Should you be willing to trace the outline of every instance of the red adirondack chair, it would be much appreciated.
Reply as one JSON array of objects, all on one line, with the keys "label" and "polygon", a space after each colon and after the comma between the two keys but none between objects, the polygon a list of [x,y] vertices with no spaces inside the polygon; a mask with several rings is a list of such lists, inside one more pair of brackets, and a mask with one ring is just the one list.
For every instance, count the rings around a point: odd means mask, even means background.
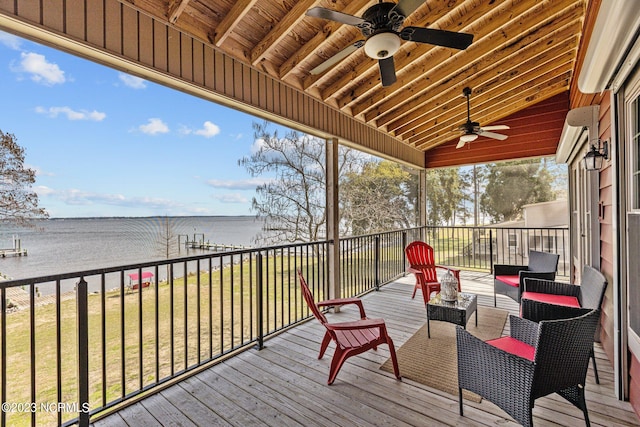
[{"label": "red adirondack chair", "polygon": [[[376,350],[378,345],[388,344],[396,378],[401,380],[393,340],[388,336],[384,319],[367,319],[362,302],[359,298],[344,298],[328,300],[316,303],[310,290],[300,270],[298,270],[302,293],[307,304],[314,315],[327,330],[321,344],[318,360],[322,358],[331,340],[337,344],[331,363],[329,376],[327,384],[331,386],[346,359],[371,349]],[[340,306],[353,303],[358,306],[360,313],[360,320],[336,323],[329,323],[326,317],[321,311],[321,307],[333,307]]]},{"label": "red adirondack chair", "polygon": [[421,241],[414,241],[405,248],[405,252],[409,265],[408,272],[414,274],[416,278],[416,282],[413,293],[412,298],[414,298],[418,289],[422,291],[425,304],[428,303],[431,293],[440,291],[440,285],[437,273],[437,269],[450,270],[458,282],[458,291],[461,291],[460,278],[460,270],[447,267],[435,264],[434,249],[426,243]]}]

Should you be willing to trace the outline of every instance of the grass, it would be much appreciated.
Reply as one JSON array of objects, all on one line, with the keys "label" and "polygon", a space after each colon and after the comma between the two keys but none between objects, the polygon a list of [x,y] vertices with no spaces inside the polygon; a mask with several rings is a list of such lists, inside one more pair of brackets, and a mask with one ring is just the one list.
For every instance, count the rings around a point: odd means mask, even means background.
[{"label": "grass", "polygon": [[[256,265],[247,261],[197,275],[191,274],[168,283],[164,282],[133,292],[111,291],[101,294],[91,294],[88,298],[90,408],[99,408],[164,379],[256,339],[258,332],[257,320]],[[7,402],[77,403],[77,314],[76,301],[72,299],[60,303],[60,337],[61,365],[57,361],[57,317],[55,304],[43,305],[35,308],[35,399],[31,395],[30,311],[24,310],[7,314]],[[308,312],[295,282],[296,268],[301,268],[312,286],[323,282],[323,270],[312,256],[301,260],[281,254],[264,258],[263,275],[268,286],[263,293],[263,310],[267,320],[263,329],[267,334],[307,316]],[[366,291],[374,284],[372,248],[360,248],[341,264],[344,292],[351,295]],[[382,274],[393,274],[405,258],[402,249],[393,245],[381,247],[379,267]],[[7,425],[29,425],[31,413],[12,413],[7,415]],[[36,417],[37,425],[53,425],[57,423],[57,413],[37,412]],[[317,300],[328,297],[323,290],[315,288],[314,293]],[[63,413],[63,422],[75,418],[78,413]],[[58,368],[61,376],[61,388],[57,386]]]},{"label": "grass", "polygon": [[[116,290],[100,294],[90,294],[88,298],[90,407],[97,408],[186,369],[249,342],[257,336],[255,271],[250,272],[246,262],[208,273],[188,276],[142,289],[142,293]],[[60,319],[58,324],[55,304],[46,304],[35,308],[34,342],[36,395],[31,397],[31,353],[30,310],[24,310],[8,314],[6,339],[7,349],[7,402],[64,403],[77,403],[77,359],[77,311],[75,299],[60,303]],[[307,313],[294,280],[295,275],[290,262],[274,259],[269,268],[269,288],[265,290],[263,308],[270,318],[264,329],[272,331],[301,318]],[[7,425],[29,425],[31,413],[7,413]],[[58,414],[37,411],[37,425],[56,425]],[[58,391],[57,331],[60,327],[61,387]],[[78,413],[63,413],[63,422],[76,417]],[[105,343],[103,352],[103,317]]]}]

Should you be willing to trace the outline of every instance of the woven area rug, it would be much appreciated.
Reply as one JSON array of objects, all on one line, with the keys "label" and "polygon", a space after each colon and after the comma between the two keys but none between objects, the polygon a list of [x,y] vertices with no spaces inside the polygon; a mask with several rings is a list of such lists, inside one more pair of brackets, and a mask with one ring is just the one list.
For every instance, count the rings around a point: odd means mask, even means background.
[{"label": "woven area rug", "polygon": [[[457,370],[457,348],[455,334],[455,325],[447,322],[437,321],[430,321],[432,338],[428,339],[426,323],[396,351],[400,373],[403,377],[449,393],[457,397],[458,393]],[[483,340],[501,337],[508,314],[506,310],[478,306],[478,327],[475,326],[475,313],[467,323],[467,331]],[[481,398],[477,395],[467,391],[463,391],[464,399],[480,402]],[[391,360],[389,358],[380,368],[393,373]]]}]

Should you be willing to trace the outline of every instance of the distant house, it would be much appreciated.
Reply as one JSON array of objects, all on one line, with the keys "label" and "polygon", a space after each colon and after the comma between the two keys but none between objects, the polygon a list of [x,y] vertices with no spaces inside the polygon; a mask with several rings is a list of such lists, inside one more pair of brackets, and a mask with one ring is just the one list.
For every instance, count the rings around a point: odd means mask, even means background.
[{"label": "distant house", "polygon": [[[567,200],[556,200],[554,201],[523,205],[523,220],[509,221],[493,225],[499,230],[494,242],[497,246],[496,256],[500,257],[504,256],[504,260],[498,257],[497,261],[512,264],[524,265],[528,264],[528,250],[536,250],[560,254],[560,260],[568,260],[570,243],[561,229],[569,228],[569,207]],[[555,227],[559,231],[554,231]]]}]

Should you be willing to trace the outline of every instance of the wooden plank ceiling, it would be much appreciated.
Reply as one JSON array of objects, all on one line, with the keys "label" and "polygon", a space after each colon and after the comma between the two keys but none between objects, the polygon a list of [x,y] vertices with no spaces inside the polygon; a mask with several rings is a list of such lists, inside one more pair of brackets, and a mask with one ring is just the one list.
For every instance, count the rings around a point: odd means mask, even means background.
[{"label": "wooden plank ceiling", "polygon": [[[429,151],[443,144],[455,145],[462,132],[457,128],[467,121],[466,101],[462,94],[464,87],[471,87],[471,120],[482,125],[498,124],[516,114],[538,121],[540,110],[534,108],[535,104],[554,98],[553,107],[558,108],[558,96],[563,93],[564,111],[569,109],[568,94],[576,65],[587,5],[585,0],[425,0],[406,19],[402,26],[416,26],[473,34],[473,42],[465,51],[404,40],[394,57],[397,81],[388,87],[382,87],[377,61],[366,56],[363,48],[358,49],[324,72],[314,75],[310,71],[345,48],[365,38],[357,27],[305,15],[308,9],[318,6],[359,17],[377,1],[316,0],[129,0],[122,2],[169,24],[179,30],[215,46],[226,53],[271,75],[370,125],[390,134],[403,143],[424,151],[429,164]],[[516,139],[520,131],[530,132],[532,123],[498,132],[510,136],[500,147],[502,158],[541,155],[536,143],[512,148],[509,142]],[[438,161],[438,165],[471,163],[468,148],[445,150],[445,156],[452,161]],[[538,123],[541,130],[554,131],[555,144],[548,144],[542,154],[553,154],[564,120]],[[488,144],[496,141],[482,136],[468,145]]]}]

